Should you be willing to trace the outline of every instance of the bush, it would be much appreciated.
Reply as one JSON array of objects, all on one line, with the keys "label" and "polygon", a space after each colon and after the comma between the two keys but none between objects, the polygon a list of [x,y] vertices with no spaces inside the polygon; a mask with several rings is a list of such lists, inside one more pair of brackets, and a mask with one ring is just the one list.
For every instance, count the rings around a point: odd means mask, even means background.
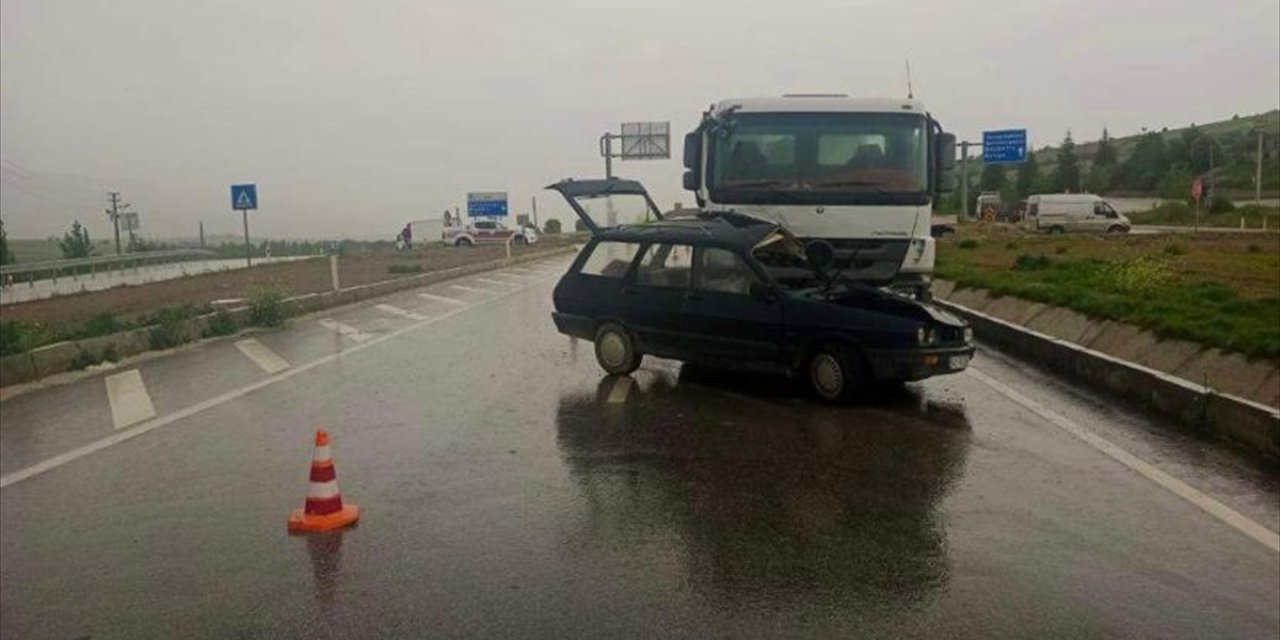
[{"label": "bush", "polygon": [[164,307],[155,312],[151,317],[152,326],[149,333],[151,349],[167,349],[189,342],[190,328],[189,322],[194,314],[191,306],[181,306],[179,307]]},{"label": "bush", "polygon": [[1213,214],[1231,212],[1236,208],[1233,202],[1226,195],[1215,195],[1212,200],[1211,204],[1208,211]]},{"label": "bush", "polygon": [[209,319],[207,328],[204,335],[207,337],[230,335],[236,333],[239,329],[238,325],[234,319],[224,310],[218,310]]},{"label": "bush", "polygon": [[118,360],[118,356],[113,346],[108,346],[101,354],[94,354],[84,351],[80,351],[72,361],[71,366],[73,370],[80,370],[105,362],[114,362]]},{"label": "bush", "polygon": [[1174,275],[1172,269],[1162,260],[1147,256],[1140,256],[1110,265],[1105,272],[1106,280],[1112,289],[1127,293],[1148,294],[1170,282]]},{"label": "bush", "polygon": [[977,240],[970,238],[959,241],[958,246],[961,249],[976,249],[980,244]]},{"label": "bush", "polygon": [[1176,256],[1184,255],[1187,253],[1187,249],[1185,245],[1179,242],[1172,242],[1164,247],[1162,251],[1167,255]]},{"label": "bush", "polygon": [[1013,268],[1015,270],[1024,271],[1028,271],[1044,269],[1050,267],[1052,263],[1051,259],[1047,256],[1041,254],[1033,255],[1023,253],[1017,256]]},{"label": "bush", "polygon": [[553,218],[547,220],[544,224],[543,233],[550,235],[560,234],[562,231],[562,226],[559,220]]},{"label": "bush", "polygon": [[291,314],[291,310],[287,299],[289,292],[285,286],[278,284],[267,284],[253,287],[249,293],[250,323],[258,326],[274,328],[283,326]]},{"label": "bush", "polygon": [[1012,242],[1008,242],[1003,246],[1007,250],[1012,250],[1016,248],[1016,243]]},{"label": "bush", "polygon": [[20,320],[12,320],[10,321],[0,321],[0,356],[21,353],[55,341],[57,336],[45,326],[39,324]]},{"label": "bush", "polygon": [[1060,246],[1055,248],[1055,255],[1061,255],[1066,254],[1068,250],[1068,246]]},{"label": "bush", "polygon": [[401,274],[422,273],[422,265],[418,264],[394,264],[387,267],[388,272],[394,274]]},{"label": "bush", "polygon": [[1248,253],[1261,253],[1263,248],[1255,244],[1251,244],[1247,246]]},{"label": "bush", "polygon": [[120,321],[112,314],[104,312],[91,318],[76,333],[76,337],[86,338],[113,334],[124,330],[128,328],[127,324]]}]

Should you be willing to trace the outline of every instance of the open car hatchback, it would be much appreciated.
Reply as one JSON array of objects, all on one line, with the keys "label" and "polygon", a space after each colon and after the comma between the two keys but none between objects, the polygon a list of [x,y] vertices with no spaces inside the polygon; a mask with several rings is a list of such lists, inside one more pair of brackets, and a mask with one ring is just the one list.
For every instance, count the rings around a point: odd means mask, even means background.
[{"label": "open car hatchback", "polygon": [[554,290],[554,322],[561,333],[593,341],[601,368],[617,376],[633,372],[645,354],[728,369],[776,372],[804,378],[820,398],[832,402],[851,399],[872,384],[913,381],[966,369],[974,352],[972,333],[966,322],[936,307],[841,278],[823,259],[823,247],[805,247],[784,228],[772,222],[731,212],[664,218],[640,182],[613,178],[602,180],[566,180],[547,187],[562,194],[593,235]]}]

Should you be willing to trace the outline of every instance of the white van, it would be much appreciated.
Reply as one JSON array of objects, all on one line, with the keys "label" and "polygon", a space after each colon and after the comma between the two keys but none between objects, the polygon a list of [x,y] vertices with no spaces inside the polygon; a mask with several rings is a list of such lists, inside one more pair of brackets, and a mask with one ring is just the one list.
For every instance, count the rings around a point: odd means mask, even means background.
[{"label": "white van", "polygon": [[1095,233],[1129,233],[1131,226],[1130,220],[1118,212],[1104,199],[1094,194],[1047,194],[1028,196],[1025,224],[1031,230],[1050,233],[1082,232]]}]

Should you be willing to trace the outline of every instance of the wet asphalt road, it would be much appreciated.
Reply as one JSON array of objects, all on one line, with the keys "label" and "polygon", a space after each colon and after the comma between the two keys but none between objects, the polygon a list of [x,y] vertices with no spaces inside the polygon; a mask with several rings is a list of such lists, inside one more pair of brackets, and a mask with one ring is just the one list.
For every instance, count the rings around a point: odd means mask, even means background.
[{"label": "wet asphalt road", "polygon": [[[0,412],[0,638],[726,637],[1276,637],[1280,632],[1280,555],[1055,425],[1050,414],[1104,438],[1272,531],[1280,530],[1280,487],[1275,470],[1182,435],[1003,355],[982,350],[971,373],[938,378],[856,407],[832,408],[813,403],[784,380],[723,374],[650,359],[627,383],[600,375],[590,345],[557,335],[549,319],[551,285],[562,260],[481,275],[402,294],[321,315],[358,331],[344,335],[310,317],[256,339],[291,366],[273,377],[225,340],[136,364],[158,417],[115,429],[102,375],[6,399]],[[286,513],[304,498],[313,427],[330,429],[342,494],[365,511],[358,527],[338,533],[300,537],[285,534]],[[1012,400],[1011,392],[1036,399],[1039,412]],[[373,305],[386,304],[419,317],[401,316]]]}]

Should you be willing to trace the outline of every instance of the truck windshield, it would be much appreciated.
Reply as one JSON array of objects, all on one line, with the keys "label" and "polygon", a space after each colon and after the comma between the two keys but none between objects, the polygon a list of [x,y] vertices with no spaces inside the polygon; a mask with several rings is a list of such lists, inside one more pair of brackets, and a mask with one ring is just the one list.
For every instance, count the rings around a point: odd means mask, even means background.
[{"label": "truck windshield", "polygon": [[911,201],[925,196],[928,190],[928,140],[926,119],[920,114],[869,113],[754,113],[736,114],[713,138],[709,155],[708,184],[717,202],[762,203],[780,195],[794,202],[866,202],[885,201],[885,196],[908,196]]}]

